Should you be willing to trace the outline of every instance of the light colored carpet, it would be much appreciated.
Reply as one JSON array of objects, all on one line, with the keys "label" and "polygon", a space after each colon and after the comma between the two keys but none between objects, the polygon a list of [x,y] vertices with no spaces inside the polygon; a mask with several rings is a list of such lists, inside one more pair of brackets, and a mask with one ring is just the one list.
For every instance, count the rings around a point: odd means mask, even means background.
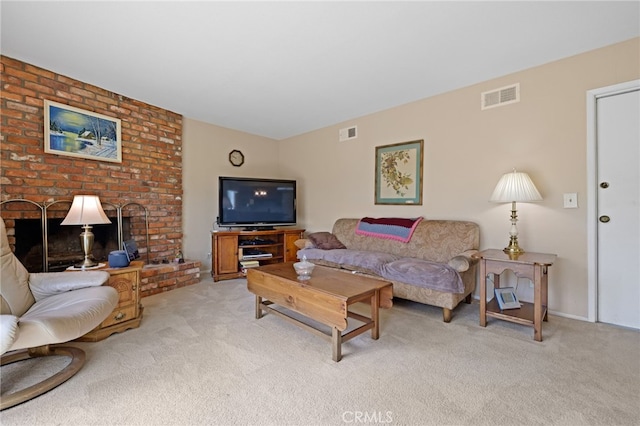
[{"label": "light colored carpet", "polygon": [[[117,334],[97,343],[72,343],[87,351],[87,363],[76,376],[43,396],[0,413],[2,425],[333,425],[382,424],[405,425],[551,424],[568,425],[638,425],[640,420],[640,332],[551,316],[543,329],[544,342],[532,341],[532,328],[490,319],[487,328],[478,326],[478,304],[462,305],[454,311],[452,323],[443,323],[440,309],[396,299],[392,310],[381,310],[381,338],[374,342],[368,332],[343,345],[343,359],[338,363],[331,361],[331,343],[273,315],[254,319],[254,296],[247,292],[244,279],[213,283],[209,277],[199,284],[142,299],[146,311],[140,328]],[[2,394],[24,380],[24,364],[2,367]],[[28,372],[37,374],[41,369],[30,367]],[[366,305],[357,308],[366,313]]]}]

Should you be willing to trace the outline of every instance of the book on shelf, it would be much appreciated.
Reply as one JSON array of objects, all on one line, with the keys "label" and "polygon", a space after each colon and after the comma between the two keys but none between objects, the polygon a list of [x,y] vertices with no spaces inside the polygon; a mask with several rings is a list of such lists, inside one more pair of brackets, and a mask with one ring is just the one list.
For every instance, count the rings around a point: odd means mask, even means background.
[{"label": "book on shelf", "polygon": [[244,261],[240,261],[240,263],[243,268],[247,268],[256,267],[260,266],[259,261],[255,260],[242,260]]},{"label": "book on shelf", "polygon": [[256,260],[242,260],[244,261],[240,261],[240,269],[242,274],[245,275],[247,274],[247,270],[250,269],[255,268],[260,266],[259,262]]}]

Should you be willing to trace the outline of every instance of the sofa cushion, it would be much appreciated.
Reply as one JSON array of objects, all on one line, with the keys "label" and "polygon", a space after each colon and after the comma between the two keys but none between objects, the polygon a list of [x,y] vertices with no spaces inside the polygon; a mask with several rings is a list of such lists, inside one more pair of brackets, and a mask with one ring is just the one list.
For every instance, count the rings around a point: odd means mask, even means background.
[{"label": "sofa cushion", "polygon": [[315,245],[309,239],[303,238],[304,239],[299,239],[294,242],[294,243],[298,249],[313,248],[315,248]]},{"label": "sofa cushion", "polygon": [[415,229],[411,240],[407,243],[386,239],[375,238],[364,235],[358,235],[355,231],[360,219],[346,218],[337,219],[331,231],[348,249],[375,251],[392,253],[400,257],[411,257],[445,264],[454,257],[473,249],[479,249],[479,226],[473,222],[446,220],[422,220]]},{"label": "sofa cushion", "polygon": [[0,354],[4,354],[12,345],[16,337],[18,330],[18,317],[11,315],[0,315]]},{"label": "sofa cushion", "polygon": [[388,253],[342,249],[327,250],[317,249],[306,249],[298,251],[297,257],[301,259],[304,255],[308,261],[321,260],[338,265],[344,269],[366,273],[380,275],[383,267],[387,263],[399,260],[398,256]]},{"label": "sofa cushion", "polygon": [[36,302],[29,287],[29,273],[26,269],[14,255],[9,245],[4,220],[0,219],[0,281],[1,285],[0,306],[0,314],[7,315],[21,316]]},{"label": "sofa cushion", "polygon": [[50,296],[87,287],[94,287],[101,286],[110,279],[110,274],[105,271],[84,271],[80,274],[72,274],[64,272],[31,273],[29,285],[36,301],[39,301]]},{"label": "sofa cushion", "polygon": [[[19,331],[10,350],[35,347],[50,344],[67,342],[87,333],[96,327],[111,313],[118,302],[118,293],[114,287],[105,285],[94,287],[88,287],[50,296],[34,304],[19,320]],[[83,274],[87,272],[64,272],[71,274]]]},{"label": "sofa cushion", "polygon": [[468,270],[470,266],[470,264],[469,259],[464,256],[456,256],[449,260],[448,265],[454,269],[459,272],[463,272]]},{"label": "sofa cushion", "polygon": [[316,232],[308,235],[308,239],[313,243],[316,248],[325,250],[344,249],[346,248],[343,243],[339,241],[337,237],[331,233],[327,232]]},{"label": "sofa cushion", "polygon": [[395,261],[385,264],[382,268],[380,275],[385,278],[391,280],[451,293],[464,293],[464,285],[460,276],[456,270],[445,264],[412,258],[402,258]]}]

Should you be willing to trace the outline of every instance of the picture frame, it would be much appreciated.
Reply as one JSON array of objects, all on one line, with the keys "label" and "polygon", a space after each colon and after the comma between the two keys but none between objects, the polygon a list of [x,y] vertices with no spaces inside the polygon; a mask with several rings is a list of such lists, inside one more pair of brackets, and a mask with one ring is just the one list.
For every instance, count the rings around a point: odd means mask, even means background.
[{"label": "picture frame", "polygon": [[516,295],[514,287],[505,287],[503,288],[495,288],[494,290],[496,299],[498,303],[501,310],[514,309],[518,309],[522,307]]},{"label": "picture frame", "polygon": [[140,257],[136,242],[132,238],[131,240],[123,241],[123,249],[126,251],[129,261],[132,261],[137,259]]},{"label": "picture frame", "polygon": [[49,100],[44,100],[44,152],[52,154],[102,161],[121,163],[122,158],[121,120],[116,118],[84,110]]},{"label": "picture frame", "polygon": [[419,140],[380,146],[376,147],[375,156],[375,204],[388,205],[422,205],[423,173],[423,156],[424,140]]}]

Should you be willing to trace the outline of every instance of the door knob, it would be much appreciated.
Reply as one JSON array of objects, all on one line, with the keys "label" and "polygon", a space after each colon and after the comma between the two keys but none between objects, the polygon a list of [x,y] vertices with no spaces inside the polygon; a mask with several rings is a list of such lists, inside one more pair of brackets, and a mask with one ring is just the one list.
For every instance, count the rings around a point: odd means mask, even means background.
[{"label": "door knob", "polygon": [[599,217],[599,221],[603,223],[608,223],[610,221],[610,217],[606,215],[604,215]]},{"label": "door knob", "polygon": [[606,182],[601,182],[600,185],[601,188],[605,189],[609,187],[609,183],[605,181]]}]

